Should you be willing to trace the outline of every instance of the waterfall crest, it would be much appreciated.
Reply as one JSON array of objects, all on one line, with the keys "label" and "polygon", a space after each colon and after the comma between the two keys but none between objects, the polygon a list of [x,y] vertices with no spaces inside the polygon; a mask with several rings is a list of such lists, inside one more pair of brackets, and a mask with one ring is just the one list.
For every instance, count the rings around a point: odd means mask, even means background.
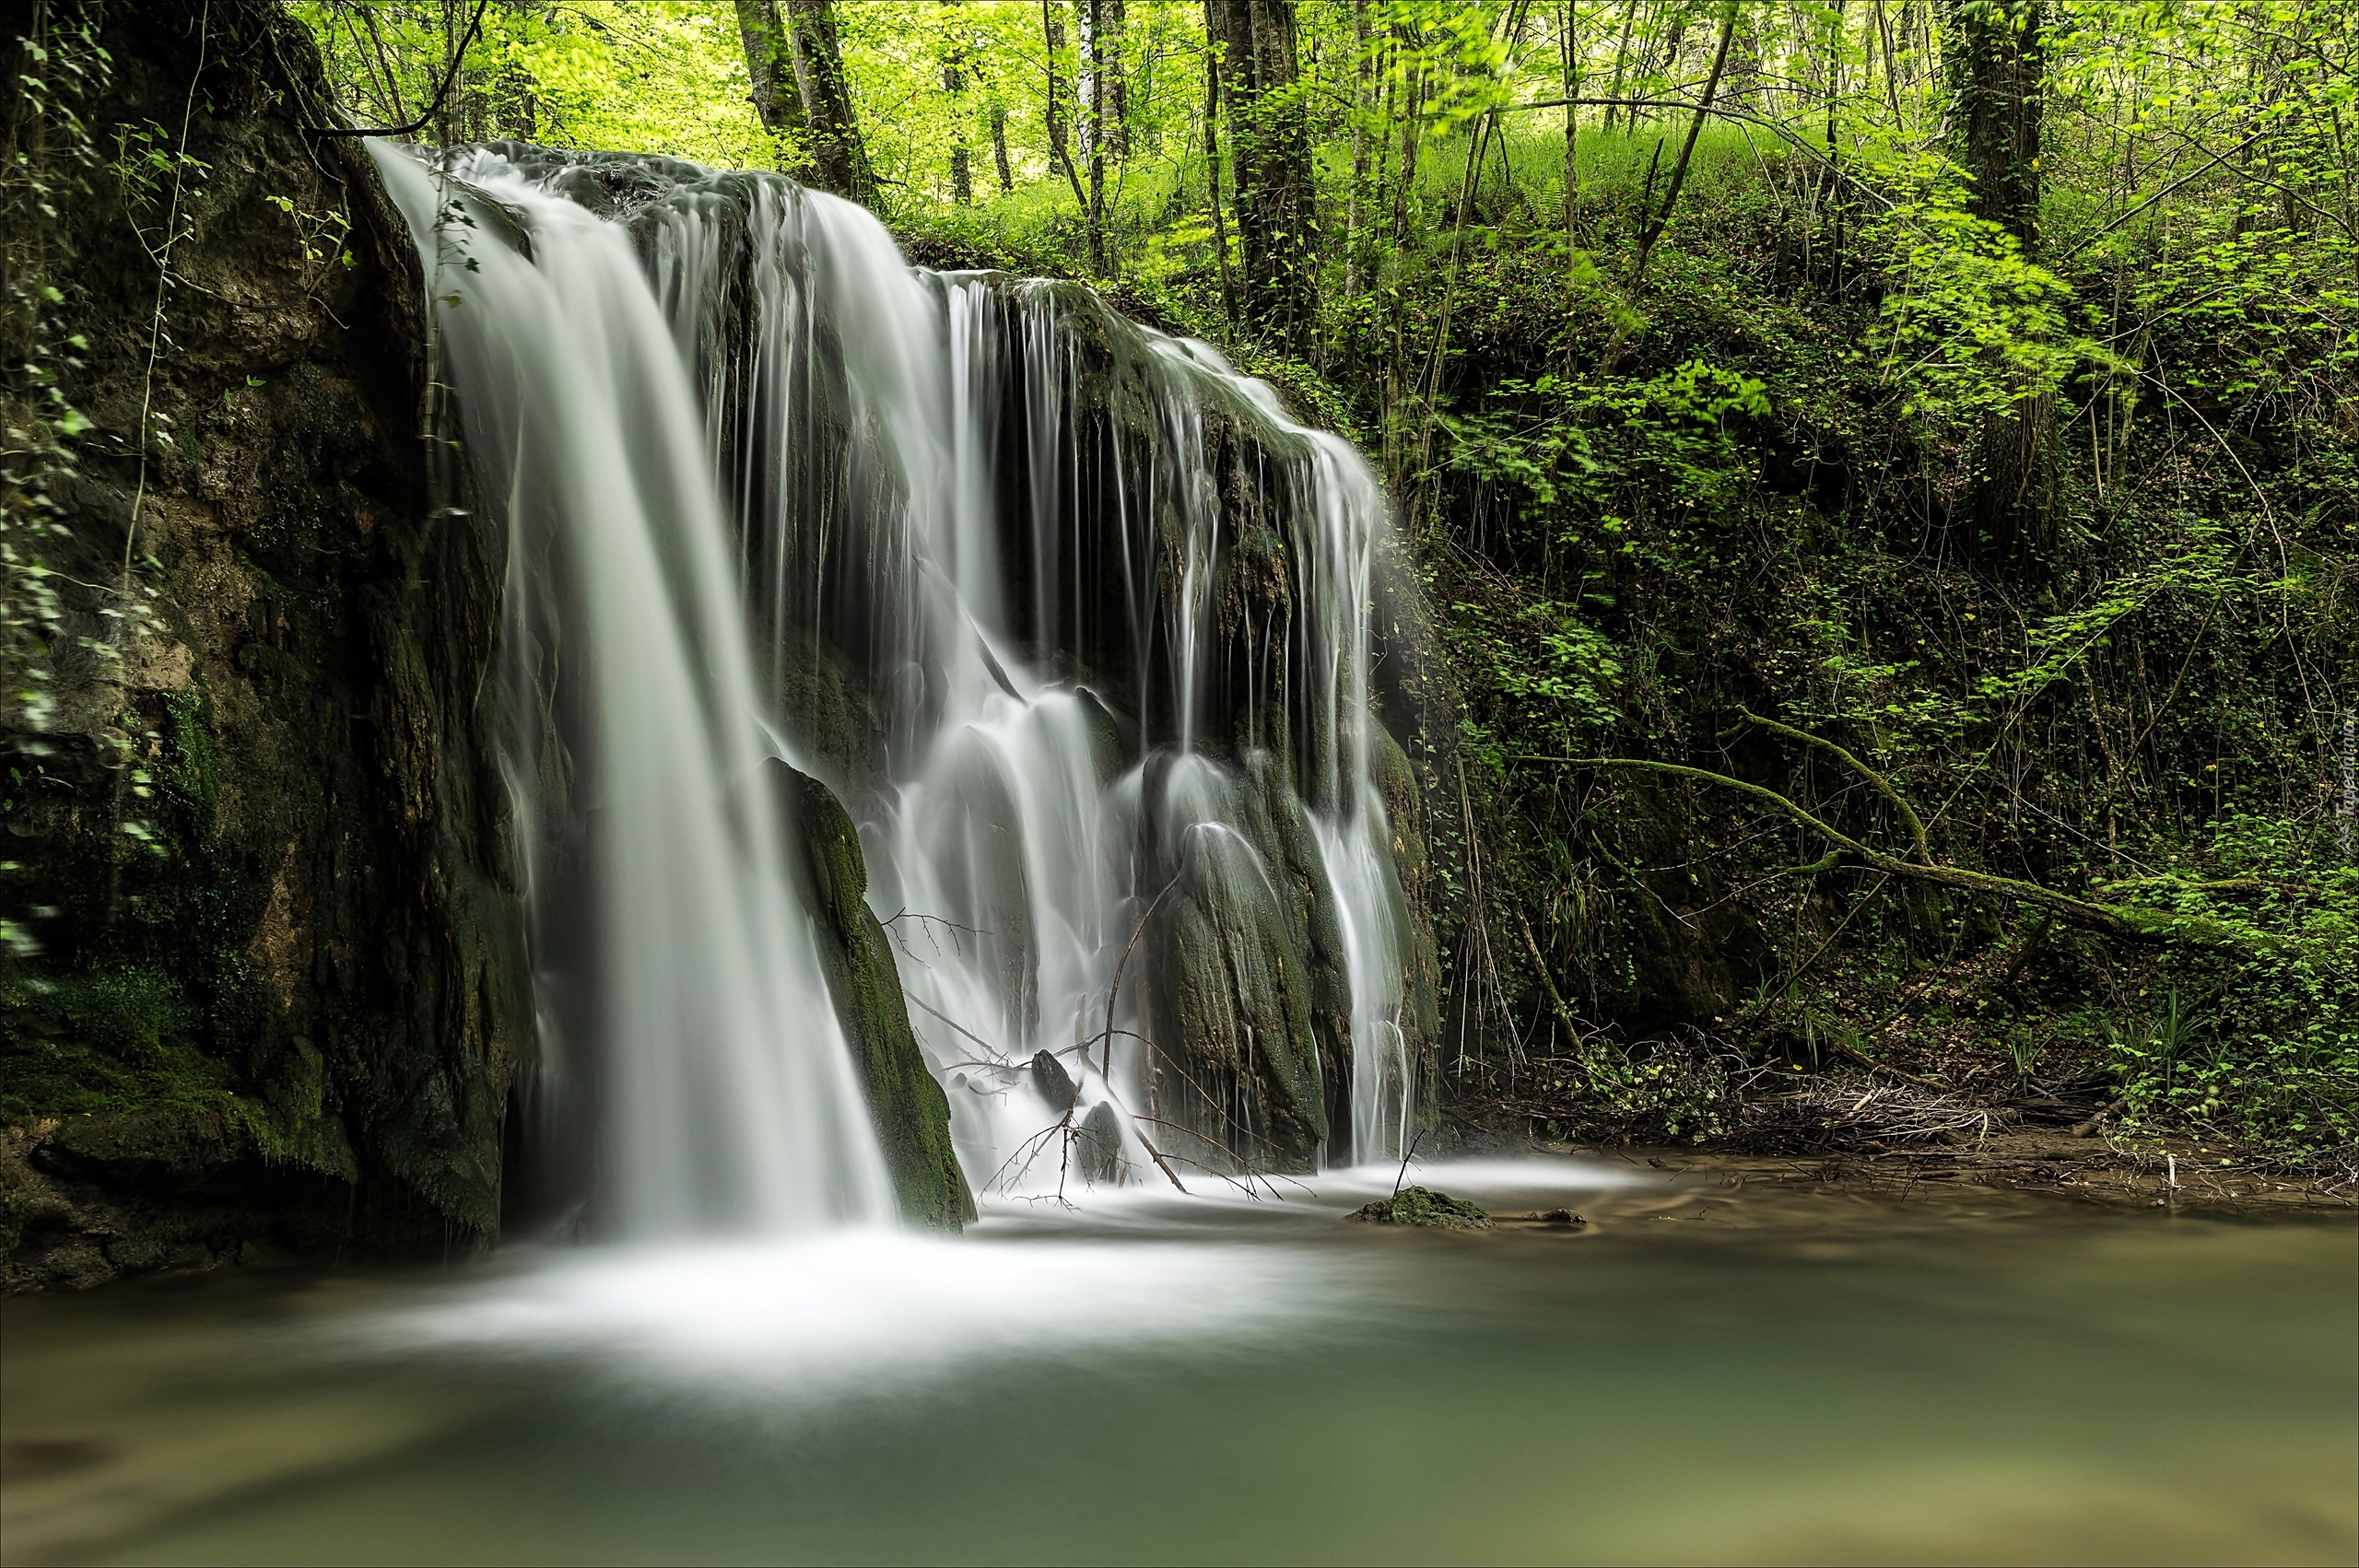
[{"label": "waterfall crest", "polygon": [[504,651],[511,775],[534,935],[553,1177],[634,1232],[876,1217],[891,1200],[856,1075],[814,957],[813,920],[779,872],[781,826],[757,776],[771,755],[822,781],[851,813],[927,1064],[947,1090],[957,1154],[975,1188],[1015,1194],[1100,1181],[1397,1157],[1414,1123],[1435,1033],[1430,948],[1395,867],[1415,782],[1371,698],[1382,490],[1347,441],[1301,427],[1206,346],[1137,327],[1075,286],[910,268],[867,212],[775,176],[501,144],[417,159],[387,146],[377,157],[418,241],[478,489],[510,523]]}]

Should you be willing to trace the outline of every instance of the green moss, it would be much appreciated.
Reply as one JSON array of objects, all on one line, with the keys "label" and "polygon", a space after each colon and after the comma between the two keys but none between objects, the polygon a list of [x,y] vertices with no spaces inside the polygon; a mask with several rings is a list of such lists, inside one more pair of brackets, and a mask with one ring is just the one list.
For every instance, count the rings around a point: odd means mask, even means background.
[{"label": "green moss", "polygon": [[1493,1227],[1489,1214],[1475,1204],[1420,1187],[1407,1187],[1390,1199],[1373,1202],[1354,1212],[1351,1218],[1367,1223],[1451,1230],[1485,1230]]},{"label": "green moss", "polygon": [[112,1054],[75,1039],[46,1039],[11,1028],[0,1033],[0,1120],[19,1126],[51,1116],[76,1116],[165,1105],[195,1106],[224,1096],[230,1075],[227,1067],[192,1049],[163,1048],[136,1063],[128,1063]]},{"label": "green moss", "polygon": [[836,776],[857,784],[868,774],[866,716],[846,682],[842,670],[829,652],[796,639],[807,656],[792,659],[781,671],[781,704],[798,741],[816,761],[834,770]]},{"label": "green moss", "polygon": [[57,978],[31,978],[10,982],[0,993],[0,1004],[62,1022],[76,1038],[129,1064],[153,1059],[181,1039],[194,1019],[174,980],[157,969],[131,966],[115,966]]},{"label": "green moss", "polygon": [[0,1120],[21,1127],[50,1117],[96,1120],[111,1127],[130,1117],[143,1127],[197,1125],[231,1128],[237,1154],[357,1180],[357,1165],[341,1121],[326,1106],[324,1062],[308,1041],[297,1040],[260,1098],[238,1094],[231,1068],[191,1043],[200,1017],[172,979],[155,969],[116,966],[61,977],[18,974],[0,982]]},{"label": "green moss", "polygon": [[867,1100],[903,1211],[921,1223],[954,1229],[975,1217],[973,1199],[950,1142],[948,1099],[927,1068],[914,1035],[886,932],[864,903],[866,871],[855,826],[827,788],[779,761],[770,767],[789,834],[790,860],[807,907],[819,916],[820,950],[832,1000],[865,1090]]},{"label": "green moss", "polygon": [[163,1106],[188,1107],[210,1104],[224,1096],[231,1075],[226,1067],[195,1049],[184,1036],[194,1017],[171,979],[155,970],[122,966],[62,977],[20,972],[0,982],[0,1118],[18,1126],[50,1117],[76,1117]]},{"label": "green moss", "polygon": [[219,759],[203,716],[204,699],[194,683],[188,689],[170,695],[165,702],[170,746],[162,762],[158,779],[186,810],[193,832],[209,830],[217,804],[220,775]]}]

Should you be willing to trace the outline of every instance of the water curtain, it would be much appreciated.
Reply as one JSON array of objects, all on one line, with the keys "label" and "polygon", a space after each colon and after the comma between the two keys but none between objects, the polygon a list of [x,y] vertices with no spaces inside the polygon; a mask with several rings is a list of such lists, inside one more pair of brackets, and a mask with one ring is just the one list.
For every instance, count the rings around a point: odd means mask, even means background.
[{"label": "water curtain", "polygon": [[1138,327],[1076,286],[912,268],[866,211],[772,175],[502,144],[420,157],[381,146],[376,158],[420,246],[440,363],[457,393],[475,490],[509,524],[500,701],[534,958],[541,1051],[533,1100],[547,1184],[584,1194],[601,1226],[640,1234],[876,1220],[892,1198],[783,853],[770,758],[822,781],[851,813],[927,1062],[948,1091],[957,1152],[977,1189],[1003,1192],[1397,1157],[1414,1114],[1420,1047],[1403,1006],[1412,941],[1379,776],[1407,769],[1370,706],[1372,575],[1388,517],[1379,486],[1347,441],[1298,426],[1205,345]]}]

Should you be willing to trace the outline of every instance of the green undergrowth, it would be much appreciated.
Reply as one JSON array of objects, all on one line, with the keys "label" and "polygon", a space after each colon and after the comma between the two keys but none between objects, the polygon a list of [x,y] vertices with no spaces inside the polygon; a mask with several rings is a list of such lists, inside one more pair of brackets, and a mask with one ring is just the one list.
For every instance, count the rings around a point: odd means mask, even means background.
[{"label": "green undergrowth", "polygon": [[194,1043],[200,1014],[170,977],[157,970],[124,965],[52,978],[23,965],[0,981],[0,1123],[27,1127],[63,1117],[146,1118],[156,1127],[201,1131],[217,1161],[298,1166],[352,1181],[357,1175],[353,1153],[338,1120],[324,1105],[324,1069],[318,1053],[300,1042],[263,1094],[240,1094],[234,1071]]}]

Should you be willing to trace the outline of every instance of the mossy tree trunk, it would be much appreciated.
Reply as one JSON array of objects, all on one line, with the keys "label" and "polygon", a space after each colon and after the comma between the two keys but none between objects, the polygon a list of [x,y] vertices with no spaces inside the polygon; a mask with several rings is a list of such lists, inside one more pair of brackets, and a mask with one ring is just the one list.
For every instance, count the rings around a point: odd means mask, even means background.
[{"label": "mossy tree trunk", "polygon": [[1297,86],[1299,68],[1293,0],[1206,0],[1208,39],[1221,54],[1238,230],[1243,252],[1245,311],[1255,326],[1281,345],[1299,345],[1315,322],[1316,209],[1311,180],[1307,122]]},{"label": "mossy tree trunk", "polygon": [[[2045,63],[2043,0],[1952,0],[1949,15],[1949,70],[1956,154],[1974,181],[1974,213],[2011,235],[2027,259],[2038,253]],[[1972,511],[1980,551],[1992,565],[2017,565],[2044,555],[2053,537],[2054,473],[2053,394],[2039,391],[1983,417]]]}]

